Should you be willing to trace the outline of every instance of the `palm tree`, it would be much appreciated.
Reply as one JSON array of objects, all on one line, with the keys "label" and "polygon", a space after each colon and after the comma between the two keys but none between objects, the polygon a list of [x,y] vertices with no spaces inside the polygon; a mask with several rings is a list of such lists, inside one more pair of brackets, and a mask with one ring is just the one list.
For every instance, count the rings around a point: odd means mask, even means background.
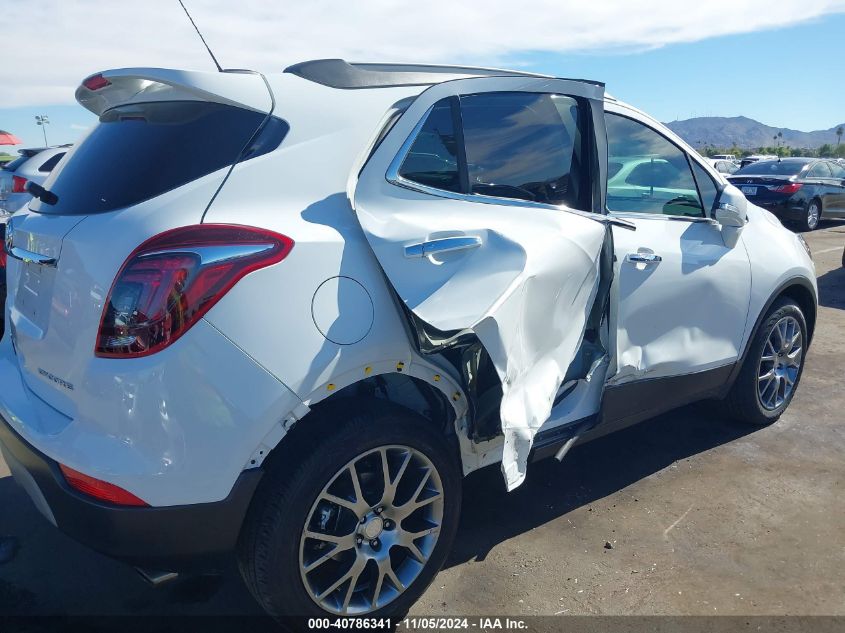
[{"label": "palm tree", "polygon": [[843,132],[843,126],[838,126],[835,132],[837,136],[837,147],[839,146]]}]

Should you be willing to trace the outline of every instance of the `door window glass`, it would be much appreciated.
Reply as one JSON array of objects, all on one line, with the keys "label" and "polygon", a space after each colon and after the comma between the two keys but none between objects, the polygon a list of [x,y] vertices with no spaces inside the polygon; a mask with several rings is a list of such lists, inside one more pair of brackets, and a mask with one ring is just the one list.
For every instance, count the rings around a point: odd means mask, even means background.
[{"label": "door window glass", "polygon": [[455,192],[461,192],[458,155],[458,141],[455,131],[451,100],[447,98],[436,103],[433,107],[412,145],[399,170],[399,175],[404,179],[434,188]]},{"label": "door window glass", "polygon": [[608,145],[608,164],[618,163],[623,166],[608,178],[607,199],[607,210],[676,216],[704,217],[704,209],[685,153],[666,138],[644,124],[622,116],[608,113],[606,117]]},{"label": "door window glass", "polygon": [[845,179],[845,167],[837,163],[830,163],[829,166],[831,170],[833,178],[841,179]]},{"label": "door window glass", "polygon": [[520,92],[507,93],[503,92],[462,96],[460,100],[470,193],[474,194],[518,199],[589,210],[588,187],[584,181],[587,172],[582,144],[581,117],[577,100],[568,96]]},{"label": "door window glass", "polygon": [[700,197],[703,202],[705,210],[712,212],[714,206],[718,195],[718,186],[706,170],[697,162],[693,159],[689,159],[692,166],[694,177],[699,190]]}]

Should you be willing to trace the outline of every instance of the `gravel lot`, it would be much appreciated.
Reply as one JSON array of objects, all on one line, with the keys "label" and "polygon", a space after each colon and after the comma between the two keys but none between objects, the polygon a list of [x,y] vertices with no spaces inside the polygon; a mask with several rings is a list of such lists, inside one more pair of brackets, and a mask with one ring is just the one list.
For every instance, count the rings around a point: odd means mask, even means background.
[{"label": "gravel lot", "polygon": [[[806,237],[814,251],[820,287],[820,310],[815,338],[797,397],[779,423],[759,431],[727,422],[705,405],[690,406],[573,450],[562,465],[552,461],[532,465],[527,482],[512,494],[505,493],[498,468],[476,473],[467,480],[462,525],[450,561],[412,612],[419,615],[688,614],[845,615],[845,505],[842,500],[845,477],[845,389],[845,269],[840,268],[845,226],[832,223]],[[0,614],[185,614],[189,615],[258,614],[259,610],[236,576],[183,578],[154,590],[131,569],[92,552],[66,538],[41,518],[0,460],[0,534],[17,538],[18,550],[10,562],[0,563]]]}]

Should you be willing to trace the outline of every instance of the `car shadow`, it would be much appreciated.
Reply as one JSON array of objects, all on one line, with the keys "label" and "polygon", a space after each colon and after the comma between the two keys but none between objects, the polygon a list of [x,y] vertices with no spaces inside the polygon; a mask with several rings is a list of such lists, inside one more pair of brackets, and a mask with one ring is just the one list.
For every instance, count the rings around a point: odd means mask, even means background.
[{"label": "car shadow", "polygon": [[502,475],[497,467],[488,467],[469,476],[465,482],[461,520],[457,538],[445,567],[456,566],[471,560],[481,561],[500,543],[559,518],[576,509],[608,496],[679,461],[742,437],[753,431],[753,427],[728,421],[707,402],[682,408],[626,429],[573,448],[560,464],[552,458],[531,464],[524,484],[509,494],[505,491]]},{"label": "car shadow", "polygon": [[819,295],[819,306],[841,309],[845,309],[845,267],[838,267],[818,277],[817,279]]},{"label": "car shadow", "polygon": [[[157,588],[150,587],[128,566],[99,555],[63,535],[40,516],[24,491],[7,476],[0,479],[0,540],[11,537],[17,551],[8,561],[0,560],[0,616],[52,616],[60,619],[51,621],[60,631],[67,616],[115,616],[123,626],[128,615],[168,619],[201,616],[204,625],[233,623],[232,617],[248,617],[252,630],[270,630],[274,628],[244,587],[234,565],[221,576],[186,576]],[[499,468],[492,466],[472,474],[466,479],[461,521],[457,538],[445,567],[456,566],[470,560],[483,560],[498,544],[563,516],[572,511],[618,491],[678,461],[736,439],[754,430],[750,427],[728,422],[705,404],[689,406],[574,448],[561,464],[552,459],[530,464],[527,481],[512,493],[506,493]]]}]

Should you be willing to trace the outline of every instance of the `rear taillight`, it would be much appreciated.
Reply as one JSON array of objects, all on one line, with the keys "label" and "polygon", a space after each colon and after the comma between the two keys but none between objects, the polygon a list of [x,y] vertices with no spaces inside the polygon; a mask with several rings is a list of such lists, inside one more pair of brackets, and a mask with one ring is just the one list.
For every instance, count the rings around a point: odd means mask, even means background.
[{"label": "rear taillight", "polygon": [[156,236],[144,243],[129,256],[114,281],[105,305],[95,349],[96,356],[111,358],[131,358],[153,354],[173,343],[195,323],[243,277],[251,272],[281,262],[293,248],[294,241],[283,235],[255,228],[236,225],[203,224],[175,229]]},{"label": "rear taillight", "polygon": [[25,184],[26,186],[27,181],[25,178],[18,176],[13,176],[12,181],[12,193],[25,193],[26,191]]},{"label": "rear taillight", "polygon": [[770,191],[777,193],[786,194],[793,194],[802,188],[802,184],[796,183],[790,183],[788,184],[770,187]]},{"label": "rear taillight", "polygon": [[101,74],[91,76],[83,81],[83,86],[92,91],[96,91],[110,85],[112,83]]},{"label": "rear taillight", "polygon": [[84,494],[113,504],[127,506],[149,506],[146,502],[129,492],[113,484],[91,477],[62,464],[58,464],[67,483],[76,490]]}]

